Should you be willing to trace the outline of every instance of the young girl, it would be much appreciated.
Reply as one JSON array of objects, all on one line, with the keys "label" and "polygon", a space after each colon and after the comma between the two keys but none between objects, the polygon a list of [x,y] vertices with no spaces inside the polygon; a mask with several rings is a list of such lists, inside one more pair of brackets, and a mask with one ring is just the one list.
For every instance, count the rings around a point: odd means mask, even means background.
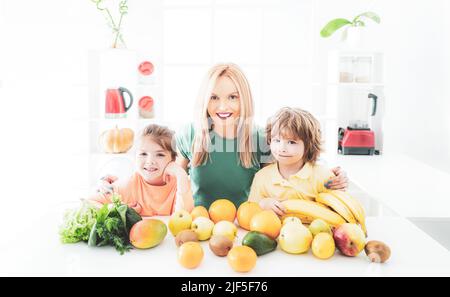
[{"label": "young girl", "polygon": [[[137,145],[136,158],[136,171],[128,181],[118,180],[113,177],[108,177],[114,193],[120,194],[122,202],[132,207],[142,216],[167,215],[172,214],[175,210],[184,209],[190,212],[193,207],[193,200],[188,177],[184,169],[183,169],[175,163],[176,153],[172,145],[174,133],[168,128],[152,124],[144,128]],[[111,203],[110,197],[111,193],[99,193],[90,199],[103,203]]]},{"label": "young girl", "polygon": [[[240,68],[234,64],[219,64],[212,67],[207,74],[201,87],[197,102],[195,123],[185,128],[181,133],[177,133],[176,139],[178,151],[177,163],[184,169],[189,170],[195,205],[201,205],[208,208],[215,200],[223,198],[230,199],[238,208],[241,203],[247,201],[254,175],[266,163],[270,162],[270,153],[264,134],[253,125],[254,106],[249,84]],[[339,175],[333,179],[331,187],[340,188],[346,188],[346,175],[337,168],[335,172]]]},{"label": "young girl", "polygon": [[272,154],[277,162],[264,168],[257,173],[253,181],[249,198],[250,201],[258,202],[262,208],[272,210],[279,215],[283,215],[285,210],[280,201],[288,199],[301,199],[314,200],[318,193],[326,191],[325,184],[334,175],[332,171],[325,167],[316,163],[321,151],[321,135],[319,122],[308,112],[300,109],[288,108],[281,108],[268,122],[266,129],[266,134]]}]

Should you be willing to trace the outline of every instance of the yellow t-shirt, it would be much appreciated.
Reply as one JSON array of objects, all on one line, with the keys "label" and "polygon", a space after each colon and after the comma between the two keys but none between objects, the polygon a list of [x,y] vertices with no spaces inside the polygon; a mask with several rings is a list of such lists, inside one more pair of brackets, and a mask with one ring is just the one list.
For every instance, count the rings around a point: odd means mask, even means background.
[{"label": "yellow t-shirt", "polygon": [[277,163],[274,163],[258,171],[255,176],[252,185],[248,201],[260,202],[259,201],[264,198],[272,198],[280,200],[295,199],[314,200],[318,193],[325,192],[326,190],[324,183],[334,176],[331,170],[324,166],[317,164],[305,163],[302,169],[295,174],[290,176],[288,179],[284,179],[279,172]]}]

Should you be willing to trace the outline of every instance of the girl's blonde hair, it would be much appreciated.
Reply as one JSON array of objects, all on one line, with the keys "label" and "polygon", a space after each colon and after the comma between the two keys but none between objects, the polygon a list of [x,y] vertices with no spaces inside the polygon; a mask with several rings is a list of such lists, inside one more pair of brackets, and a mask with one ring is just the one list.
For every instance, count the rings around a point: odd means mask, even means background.
[{"label": "girl's blonde hair", "polygon": [[174,132],[167,127],[154,124],[150,124],[143,129],[141,135],[142,138],[146,137],[150,137],[152,141],[158,144],[160,147],[169,152],[173,161],[176,159],[177,153],[175,149],[174,141]]},{"label": "girl's blonde hair", "polygon": [[316,118],[312,114],[307,111],[297,108],[283,107],[274,116],[269,119],[266,128],[266,134],[267,142],[270,144],[273,135],[281,135],[289,137],[294,137],[303,141],[304,143],[305,150],[303,158],[304,162],[311,162],[313,165],[317,160],[322,150],[322,145],[320,124]]},{"label": "girl's blonde hair", "polygon": [[204,79],[198,95],[195,113],[195,124],[194,122],[195,133],[193,145],[193,154],[192,165],[195,167],[204,164],[209,158],[209,149],[211,145],[210,133],[210,124],[208,116],[208,104],[214,87],[219,77],[225,76],[231,79],[235,85],[239,94],[240,100],[240,115],[237,132],[238,142],[238,148],[240,164],[247,169],[258,163],[257,162],[254,153],[256,151],[254,142],[252,137],[254,109],[252,96],[249,84],[241,69],[237,65],[230,63],[225,64],[217,64],[210,69]]}]

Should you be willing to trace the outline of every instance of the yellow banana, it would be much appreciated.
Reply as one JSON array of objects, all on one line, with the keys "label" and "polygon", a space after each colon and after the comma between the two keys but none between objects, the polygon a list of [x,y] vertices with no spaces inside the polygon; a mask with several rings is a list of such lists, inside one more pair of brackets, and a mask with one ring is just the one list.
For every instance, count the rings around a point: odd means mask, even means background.
[{"label": "yellow banana", "polygon": [[318,202],[326,205],[342,216],[348,223],[356,223],[356,219],[352,213],[344,203],[339,199],[333,195],[329,193],[321,193],[317,195],[316,200]]},{"label": "yellow banana", "polygon": [[367,237],[367,231],[365,223],[365,212],[363,207],[361,203],[355,198],[346,192],[337,190],[332,190],[334,191],[330,191],[330,193],[340,200],[343,204],[344,203],[347,207],[352,213],[356,220],[361,226],[361,227]]},{"label": "yellow banana", "polygon": [[316,218],[320,218],[328,223],[333,226],[338,226],[346,222],[341,216],[328,208],[323,206],[320,204],[313,201],[310,201],[298,199],[292,199],[290,200],[286,200],[281,203],[286,207],[287,213],[294,213],[309,217],[316,219]]},{"label": "yellow banana", "polygon": [[285,219],[289,217],[296,217],[300,219],[303,224],[310,224],[314,219],[313,217],[304,215],[299,213],[291,213],[287,212],[281,217],[281,221],[284,222]]}]

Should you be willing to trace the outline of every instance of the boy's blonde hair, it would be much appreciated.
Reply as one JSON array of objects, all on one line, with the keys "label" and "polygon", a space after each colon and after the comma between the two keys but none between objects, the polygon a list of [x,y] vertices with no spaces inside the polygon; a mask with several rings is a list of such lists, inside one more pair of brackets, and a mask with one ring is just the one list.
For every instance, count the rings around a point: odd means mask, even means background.
[{"label": "boy's blonde hair", "polygon": [[303,160],[305,162],[310,162],[314,164],[322,151],[322,145],[320,124],[316,118],[312,114],[307,111],[297,108],[284,107],[277,112],[274,116],[269,119],[266,128],[266,132],[267,142],[270,144],[273,135],[277,134],[302,140],[304,142],[305,150]]},{"label": "boy's blonde hair", "polygon": [[150,124],[144,128],[141,134],[141,138],[148,137],[160,146],[165,150],[169,152],[173,161],[175,161],[177,154],[174,144],[174,131],[170,130],[168,127],[155,124]]},{"label": "boy's blonde hair", "polygon": [[241,69],[235,64],[229,63],[227,64],[217,64],[210,69],[205,77],[200,89],[197,100],[195,120],[194,126],[195,130],[195,134],[193,144],[193,156],[192,165],[195,167],[204,164],[209,158],[209,149],[211,144],[211,140],[209,135],[210,129],[210,125],[208,117],[208,105],[212,91],[217,82],[218,78],[225,76],[231,79],[236,87],[240,97],[240,115],[237,134],[238,140],[238,148],[240,164],[247,169],[258,163],[255,157],[255,144],[252,139],[254,109],[252,96],[249,84]]}]

